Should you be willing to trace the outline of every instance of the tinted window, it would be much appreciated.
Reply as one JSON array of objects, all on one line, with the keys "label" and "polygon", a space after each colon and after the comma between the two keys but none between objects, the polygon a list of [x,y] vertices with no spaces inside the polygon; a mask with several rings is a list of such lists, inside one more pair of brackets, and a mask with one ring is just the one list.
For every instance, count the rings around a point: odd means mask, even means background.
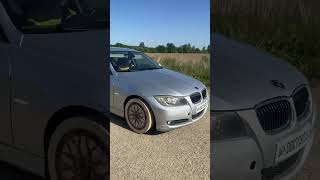
[{"label": "tinted window", "polygon": [[94,29],[107,28],[107,0],[1,0],[3,4],[6,9],[8,14],[15,25],[18,29],[25,33],[41,33],[72,31],[80,31]]}]

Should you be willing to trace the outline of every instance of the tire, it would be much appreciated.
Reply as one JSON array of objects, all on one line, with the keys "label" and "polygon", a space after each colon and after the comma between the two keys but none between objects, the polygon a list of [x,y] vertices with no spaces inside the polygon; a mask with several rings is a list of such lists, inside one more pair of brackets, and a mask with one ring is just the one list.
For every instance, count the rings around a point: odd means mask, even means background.
[{"label": "tire", "polygon": [[129,127],[131,128],[131,130],[139,134],[147,133],[153,126],[154,122],[153,113],[151,109],[143,100],[136,98],[132,98],[126,103],[125,108],[125,118]]},{"label": "tire", "polygon": [[83,180],[110,180],[110,162],[109,136],[109,132],[101,125],[95,121],[85,117],[74,117],[64,121],[57,127],[50,140],[47,155],[48,160],[47,163],[49,178],[52,180],[65,180],[70,179]]}]

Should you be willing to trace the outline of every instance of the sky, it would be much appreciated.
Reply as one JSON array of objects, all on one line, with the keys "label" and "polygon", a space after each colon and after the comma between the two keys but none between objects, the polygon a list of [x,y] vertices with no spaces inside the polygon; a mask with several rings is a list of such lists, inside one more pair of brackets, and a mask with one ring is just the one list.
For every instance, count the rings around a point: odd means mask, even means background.
[{"label": "sky", "polygon": [[165,45],[168,43],[173,43],[177,46],[189,43],[198,48],[207,47],[210,43],[210,0],[110,0],[110,32],[111,44],[120,43],[131,45],[139,45],[140,42],[144,42],[146,47],[155,47],[159,45]]}]

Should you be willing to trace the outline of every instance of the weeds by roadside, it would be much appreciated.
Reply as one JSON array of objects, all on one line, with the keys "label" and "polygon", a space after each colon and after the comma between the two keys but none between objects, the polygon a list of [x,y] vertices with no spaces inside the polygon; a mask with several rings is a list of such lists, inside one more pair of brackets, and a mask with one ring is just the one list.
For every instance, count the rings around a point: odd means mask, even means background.
[{"label": "weeds by roadside", "polygon": [[210,61],[208,57],[209,56],[202,56],[200,60],[198,61],[191,62],[187,62],[179,61],[173,58],[162,58],[159,63],[164,67],[193,77],[199,80],[205,84],[206,86],[210,86]]},{"label": "weeds by roadside", "polygon": [[218,0],[213,3],[211,30],[212,28],[216,32],[241,41],[246,42],[263,49],[277,56],[285,59],[290,63],[294,65],[309,78],[320,78],[320,32],[320,18],[318,9],[320,1],[314,0],[270,0],[266,1],[256,0]]}]

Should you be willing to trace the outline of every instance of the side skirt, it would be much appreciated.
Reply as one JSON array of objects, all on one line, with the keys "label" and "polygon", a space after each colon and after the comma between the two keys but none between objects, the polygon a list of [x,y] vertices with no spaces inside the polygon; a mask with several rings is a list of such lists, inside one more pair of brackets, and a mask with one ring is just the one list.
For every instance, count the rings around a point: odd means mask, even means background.
[{"label": "side skirt", "polygon": [[110,111],[111,113],[121,117],[124,118],[124,112],[119,110],[115,108],[110,107]]},{"label": "side skirt", "polygon": [[45,175],[45,158],[43,157],[38,156],[34,154],[29,153],[5,144],[0,143],[0,160],[8,163],[13,165],[22,170],[27,171],[37,176],[43,177],[44,179]]}]

